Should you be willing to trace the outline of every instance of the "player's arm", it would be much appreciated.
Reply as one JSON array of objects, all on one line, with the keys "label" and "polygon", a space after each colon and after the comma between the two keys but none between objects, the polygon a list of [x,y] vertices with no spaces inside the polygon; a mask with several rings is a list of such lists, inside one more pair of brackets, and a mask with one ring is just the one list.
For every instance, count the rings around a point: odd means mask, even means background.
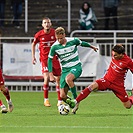
[{"label": "player's arm", "polygon": [[48,68],[50,80],[52,82],[56,81],[55,80],[54,76],[52,71],[53,65],[52,61],[55,54],[53,47],[51,47],[48,57]]},{"label": "player's arm", "polygon": [[83,41],[82,40],[80,45],[83,47],[88,47],[92,48],[96,53],[98,49],[98,48],[94,46],[87,42]]},{"label": "player's arm", "polygon": [[55,82],[55,80],[52,70],[52,66],[53,66],[52,62],[52,58],[49,57],[48,60],[48,65],[49,77],[51,82]]},{"label": "player's arm", "polygon": [[35,64],[36,62],[35,51],[35,47],[36,45],[33,40],[32,45],[32,63]]},{"label": "player's arm", "polygon": [[38,39],[38,33],[36,33],[34,37],[34,39],[32,43],[32,63],[35,64],[37,60],[36,59],[35,54],[35,50],[36,44],[40,42]]},{"label": "player's arm", "polygon": [[98,48],[94,46],[87,42],[83,41],[79,40],[81,39],[75,38],[74,40],[76,44],[81,46],[84,47],[88,47],[92,48],[96,53],[98,49]]}]

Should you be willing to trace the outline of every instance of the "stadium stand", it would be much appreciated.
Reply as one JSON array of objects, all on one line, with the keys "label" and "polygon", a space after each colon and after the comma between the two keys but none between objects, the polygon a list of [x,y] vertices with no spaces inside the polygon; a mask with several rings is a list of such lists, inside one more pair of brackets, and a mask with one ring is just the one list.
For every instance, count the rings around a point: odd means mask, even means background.
[{"label": "stadium stand", "polygon": [[[41,0],[35,1],[37,0],[31,0],[33,1],[28,0],[28,20],[29,18],[28,25],[28,33],[25,33],[24,28],[24,24],[25,24],[24,20],[25,16],[25,5],[23,2],[23,11],[21,19],[21,28],[19,29],[15,29],[12,25],[11,23],[13,18],[13,14],[11,9],[10,6],[11,6],[9,1],[8,0],[6,4],[5,17],[5,28],[0,30],[2,35],[3,36],[10,37],[14,36],[15,37],[17,36],[22,37],[23,36],[28,37],[26,36],[32,37],[36,31],[37,32],[40,28],[41,30],[41,20],[43,16],[47,16],[51,18],[53,23],[53,27],[62,26],[67,29],[67,0],[61,0],[63,1],[57,0],[56,1],[50,0]],[[122,30],[132,30],[132,27],[131,27],[133,20],[132,22],[133,11],[132,9],[133,1],[129,1],[127,2],[123,0],[121,0],[121,3],[118,9],[118,17],[119,29]],[[79,17],[79,8],[80,8],[83,1],[75,0],[70,0],[71,2],[71,31],[76,30],[78,29],[79,25],[78,21]],[[97,0],[93,1],[94,0],[89,0],[95,12],[98,19],[98,22],[96,26],[96,30],[103,30],[104,24],[104,15],[102,6],[101,1]],[[114,22],[110,22],[111,27],[113,25],[112,23]],[[8,32],[11,31],[13,32]],[[128,18],[128,22],[127,20]]]}]

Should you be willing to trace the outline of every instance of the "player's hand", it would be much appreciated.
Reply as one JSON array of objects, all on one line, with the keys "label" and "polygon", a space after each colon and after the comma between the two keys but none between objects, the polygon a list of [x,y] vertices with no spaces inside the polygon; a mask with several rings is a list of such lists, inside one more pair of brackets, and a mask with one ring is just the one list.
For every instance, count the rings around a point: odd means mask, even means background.
[{"label": "player's hand", "polygon": [[37,62],[35,56],[32,60],[32,64],[34,64],[35,66],[36,62]]},{"label": "player's hand", "polygon": [[99,48],[95,47],[93,48],[96,53],[98,49]]},{"label": "player's hand", "polygon": [[52,72],[50,72],[49,75],[50,82],[55,82],[55,80],[54,76]]}]

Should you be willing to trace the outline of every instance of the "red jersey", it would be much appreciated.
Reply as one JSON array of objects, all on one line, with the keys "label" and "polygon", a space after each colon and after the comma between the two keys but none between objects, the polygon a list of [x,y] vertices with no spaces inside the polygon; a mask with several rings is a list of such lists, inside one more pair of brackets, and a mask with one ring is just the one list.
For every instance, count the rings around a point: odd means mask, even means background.
[{"label": "red jersey", "polygon": [[125,53],[123,57],[124,58],[117,60],[113,58],[115,57],[112,57],[112,61],[111,62],[108,70],[104,77],[106,79],[112,83],[120,86],[124,86],[124,82],[126,74],[128,70],[129,69],[132,73],[133,71],[133,62],[130,57],[128,57]]},{"label": "red jersey", "polygon": [[[42,30],[41,30],[35,34],[33,42],[35,44],[39,43],[40,59],[40,60],[42,67],[42,73],[47,72],[48,72],[47,65],[48,55],[51,47],[56,40],[55,35],[55,30],[52,28],[51,28],[49,33],[45,33],[43,28]],[[52,62],[53,62],[54,75],[59,76],[61,72],[61,69],[59,61],[56,55],[55,55]]]},{"label": "red jersey", "polygon": [[55,30],[51,28],[50,31],[50,33],[49,34],[45,33],[43,29],[36,33],[34,37],[34,42],[33,40],[34,44],[40,43],[39,44],[40,58],[40,60],[47,60],[48,59],[48,55],[51,47],[56,40],[55,35]]}]

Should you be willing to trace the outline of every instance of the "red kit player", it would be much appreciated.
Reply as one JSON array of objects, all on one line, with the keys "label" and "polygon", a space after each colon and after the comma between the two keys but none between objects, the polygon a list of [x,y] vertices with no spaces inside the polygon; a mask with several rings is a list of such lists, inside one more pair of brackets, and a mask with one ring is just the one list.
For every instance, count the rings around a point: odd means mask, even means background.
[{"label": "red kit player", "polygon": [[[35,51],[35,47],[38,42],[39,44],[40,57],[40,61],[42,68],[42,72],[44,79],[43,89],[44,91],[44,106],[49,107],[51,106],[48,98],[49,82],[49,74],[47,66],[48,55],[51,47],[56,40],[55,35],[55,31],[52,27],[51,29],[52,24],[50,19],[46,17],[42,19],[42,25],[43,29],[36,33],[34,37],[34,39],[32,43],[32,63],[35,64],[36,62]],[[60,84],[59,84],[61,72],[60,64],[56,55],[53,60],[53,64],[54,64],[53,66],[54,74],[56,81],[56,89],[58,96],[58,100],[57,107],[62,101],[60,97]]]},{"label": "red kit player", "polygon": [[8,106],[8,110],[6,107],[3,103],[1,99],[0,101],[1,113],[6,113],[9,112],[7,111],[12,112],[14,107],[13,106],[10,96],[9,90],[5,87],[4,83],[3,74],[2,76],[2,71],[0,68],[0,89],[6,98],[6,99]]},{"label": "red kit player", "polygon": [[104,91],[108,89],[112,91],[120,100],[123,104],[125,108],[130,109],[133,104],[133,95],[129,96],[127,94],[124,86],[124,82],[127,71],[130,70],[133,74],[133,63],[132,59],[125,54],[125,48],[120,44],[116,44],[112,49],[112,59],[107,72],[103,78],[97,80],[91,84],[86,88],[82,91],[81,92],[75,100],[70,100],[68,99],[67,101],[71,106],[73,108],[73,112],[76,113],[77,110],[80,102],[81,101],[87,97],[93,90],[97,90]]}]

